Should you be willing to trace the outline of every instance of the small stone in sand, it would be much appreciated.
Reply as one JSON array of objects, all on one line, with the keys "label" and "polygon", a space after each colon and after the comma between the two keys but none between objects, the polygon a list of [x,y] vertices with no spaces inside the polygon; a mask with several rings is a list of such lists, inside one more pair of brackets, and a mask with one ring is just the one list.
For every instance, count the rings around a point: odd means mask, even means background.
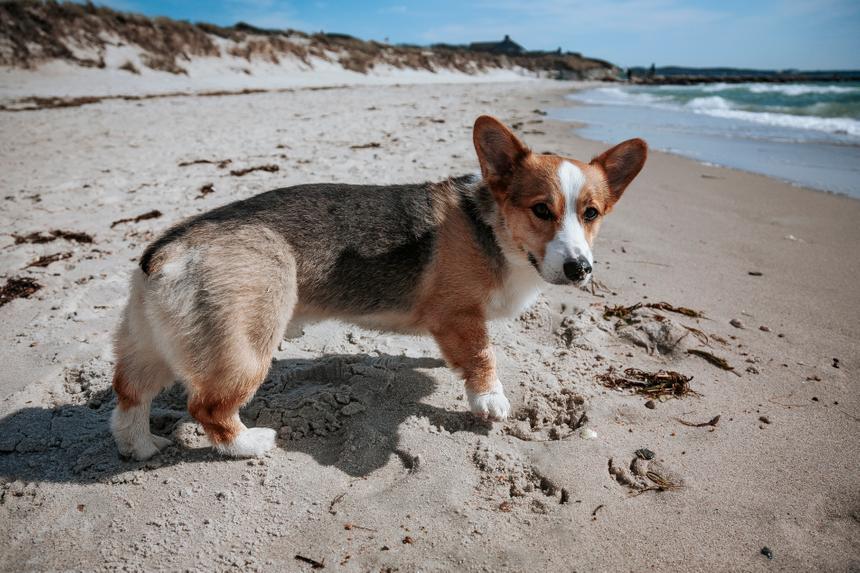
[{"label": "small stone in sand", "polygon": [[656,408],[656,404],[654,400],[649,400],[645,402],[645,407],[652,410]]},{"label": "small stone in sand", "polygon": [[747,273],[751,276],[762,276],[763,273],[759,271],[750,271]]},{"label": "small stone in sand", "polygon": [[774,556],[772,550],[768,547],[766,546],[761,549],[761,554],[765,556],[768,560],[772,560]]},{"label": "small stone in sand", "polygon": [[652,460],[655,456],[654,452],[646,448],[642,448],[635,451],[635,455],[640,458],[644,460]]},{"label": "small stone in sand", "polygon": [[742,329],[744,326],[742,322],[738,319],[731,319],[730,321],[730,325],[736,328]]},{"label": "small stone in sand", "polygon": [[771,423],[770,419],[766,416],[760,416],[759,419],[762,423],[769,424]]},{"label": "small stone in sand", "polygon": [[760,331],[766,332],[770,332],[771,330],[770,328],[764,325],[761,325],[759,328]]}]

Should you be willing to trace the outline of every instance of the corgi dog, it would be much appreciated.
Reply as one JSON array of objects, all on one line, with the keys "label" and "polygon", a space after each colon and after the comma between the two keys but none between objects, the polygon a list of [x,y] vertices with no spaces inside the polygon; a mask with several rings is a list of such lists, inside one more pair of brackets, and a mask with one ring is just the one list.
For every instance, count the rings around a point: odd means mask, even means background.
[{"label": "corgi dog", "polygon": [[245,427],[237,413],[265,379],[274,352],[289,327],[334,318],[372,329],[433,335],[447,363],[462,375],[470,410],[484,419],[504,420],[512,409],[497,375],[486,321],[517,316],[536,300],[542,284],[584,285],[593,273],[592,245],[601,223],[646,162],[647,144],[639,138],[620,143],[586,163],[557,155],[532,153],[506,126],[493,117],[481,116],[474,123],[473,139],[481,174],[431,183],[383,186],[367,185],[311,184],[275,190],[217,208],[175,225],[146,248],[132,277],[130,295],[115,340],[116,367],[112,383],[118,400],[110,425],[120,454],[145,461],[171,442],[149,431],[151,399],[178,379],[187,387],[189,413],[201,424],[214,447],[228,457],[258,457],[275,445],[275,429]]}]

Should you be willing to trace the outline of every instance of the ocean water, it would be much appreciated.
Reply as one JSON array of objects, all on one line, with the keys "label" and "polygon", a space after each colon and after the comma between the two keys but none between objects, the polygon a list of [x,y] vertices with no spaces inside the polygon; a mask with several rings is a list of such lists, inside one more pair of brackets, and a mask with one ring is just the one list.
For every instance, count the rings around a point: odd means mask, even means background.
[{"label": "ocean water", "polygon": [[756,172],[810,188],[840,193],[860,198],[860,83],[818,84],[748,84],[711,84],[691,86],[607,86],[572,93],[569,98],[584,105],[552,111],[553,117],[586,124],[576,132],[585,137],[611,143],[632,137],[643,137],[655,148],[687,156],[705,162]]}]

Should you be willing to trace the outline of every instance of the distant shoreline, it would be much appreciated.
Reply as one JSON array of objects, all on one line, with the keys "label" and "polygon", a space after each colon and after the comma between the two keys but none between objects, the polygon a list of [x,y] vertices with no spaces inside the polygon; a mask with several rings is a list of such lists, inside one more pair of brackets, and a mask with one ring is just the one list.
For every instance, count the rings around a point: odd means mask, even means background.
[{"label": "distant shoreline", "polygon": [[722,83],[730,84],[747,83],[773,83],[860,82],[860,70],[825,70],[803,71],[790,69],[786,70],[765,70],[723,67],[719,68],[695,68],[676,66],[652,67],[648,68],[642,67],[629,67],[626,72],[626,83],[637,85],[688,85]]},{"label": "distant shoreline", "polygon": [[717,76],[684,75],[672,76],[634,77],[624,83],[632,85],[690,85],[723,83],[728,84],[755,83],[773,83],[777,84],[798,83],[832,83],[855,82],[860,81],[860,75],[854,76],[839,74],[828,75],[810,74],[792,74],[790,75],[751,75]]}]

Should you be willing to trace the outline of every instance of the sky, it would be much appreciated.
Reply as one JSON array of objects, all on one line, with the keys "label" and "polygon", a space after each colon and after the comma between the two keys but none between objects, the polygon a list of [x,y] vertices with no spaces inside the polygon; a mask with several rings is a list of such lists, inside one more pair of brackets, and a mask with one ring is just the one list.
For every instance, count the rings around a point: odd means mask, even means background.
[{"label": "sky", "polygon": [[576,51],[588,56],[605,59],[623,67],[639,65],[725,66],[767,69],[860,69],[860,0],[543,0],[526,2],[511,0],[438,0],[430,2],[391,0],[355,2],[336,0],[104,0],[99,3],[116,9],[228,26],[242,20],[258,27],[346,33],[360,38],[395,43],[425,44],[500,40],[506,33],[527,49]]}]

